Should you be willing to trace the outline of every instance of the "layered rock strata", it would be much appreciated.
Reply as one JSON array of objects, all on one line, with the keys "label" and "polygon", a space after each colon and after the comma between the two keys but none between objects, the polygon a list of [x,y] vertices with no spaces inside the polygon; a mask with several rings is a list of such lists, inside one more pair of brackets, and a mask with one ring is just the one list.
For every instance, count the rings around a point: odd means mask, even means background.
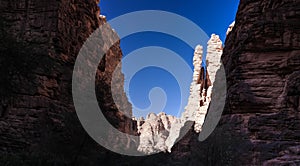
[{"label": "layered rock strata", "polygon": [[[244,0],[240,2],[236,18],[235,24],[232,30],[228,35],[226,42],[222,59],[225,66],[227,78],[227,95],[225,112],[219,129],[223,128],[223,134],[217,133],[224,137],[224,135],[239,135],[240,139],[238,143],[233,143],[229,146],[217,147],[228,151],[228,153],[235,157],[236,163],[227,161],[232,164],[249,165],[299,165],[300,161],[296,151],[291,150],[299,146],[300,142],[299,132],[300,134],[300,61],[300,2],[291,0],[275,1],[260,0],[258,1],[248,1]],[[231,137],[224,139],[228,141]],[[283,160],[283,156],[287,159]]]},{"label": "layered rock strata", "polygon": [[[210,137],[203,142],[199,142],[197,134],[192,129],[177,143],[173,146],[171,154],[166,153],[140,158],[119,156],[102,150],[92,152],[97,145],[88,139],[84,142],[85,135],[80,128],[80,124],[69,115],[67,111],[73,112],[69,85],[70,75],[72,64],[70,59],[74,59],[76,52],[88,36],[98,25],[98,14],[97,2],[91,1],[80,2],[62,1],[42,1],[26,0],[22,1],[4,1],[0,3],[0,14],[5,19],[1,23],[1,29],[8,33],[11,38],[1,43],[1,67],[5,64],[11,67],[1,69],[1,81],[0,134],[1,164],[6,164],[5,153],[14,156],[24,148],[27,153],[20,158],[12,158],[9,163],[18,161],[28,161],[25,156],[34,152],[47,155],[46,157],[38,156],[33,160],[49,162],[49,158],[56,159],[55,164],[66,161],[68,166],[72,160],[72,165],[193,165],[299,165],[299,129],[300,120],[299,61],[300,39],[299,24],[300,2],[293,0],[270,1],[266,0],[241,0],[236,19],[235,25],[226,40],[223,57],[227,77],[228,89],[227,102],[225,112],[218,126]],[[26,58],[20,61],[13,61],[27,56],[30,51],[34,51],[45,57],[38,61],[39,66],[21,62],[30,62]],[[35,71],[31,77],[25,76],[16,79],[15,73],[25,75],[33,70]],[[22,50],[15,49],[21,46],[15,41],[22,41],[25,45]],[[35,73],[58,73],[56,74],[45,74],[44,78]],[[10,87],[14,87],[14,97],[7,97],[12,92]],[[14,77],[13,85],[6,83]],[[67,123],[66,116],[74,120]],[[100,70],[104,70],[106,65],[102,65]],[[54,68],[51,62],[56,59]],[[119,49],[115,46],[112,53]],[[38,66],[34,70],[29,66]],[[4,36],[1,30],[0,38]],[[17,95],[23,96],[21,100]],[[96,161],[93,156],[98,156]],[[17,65],[22,68],[16,69]],[[29,44],[36,47],[31,48]],[[85,158],[84,162],[79,162]],[[73,29],[69,27],[78,27]]]},{"label": "layered rock strata", "polygon": [[[105,18],[99,15],[98,1],[69,1],[21,0],[23,1],[2,1],[0,5],[1,41],[0,46],[1,50],[0,63],[1,68],[0,111],[0,150],[1,156],[23,154],[29,158],[35,156],[43,156],[58,163],[62,157],[68,166],[71,162],[80,163],[85,159],[85,164],[89,165],[91,161],[100,161],[110,154],[91,140],[82,128],[76,116],[72,98],[72,73],[75,60],[79,51],[87,38],[101,25],[105,23]],[[112,98],[110,87],[112,74],[116,66],[121,62],[122,52],[117,41],[105,55],[99,66],[96,77],[96,91],[100,107],[107,118],[118,130],[134,135],[136,125],[128,118],[124,116],[125,112],[131,116],[131,105],[128,101],[123,89],[123,83],[124,79],[121,71],[117,71],[119,78],[115,88],[119,92],[122,103],[122,111],[118,110]],[[107,47],[101,39],[106,35],[107,39],[115,33],[111,29],[98,33],[100,41],[92,48],[103,50]],[[119,138],[118,144],[129,144],[127,138]],[[96,52],[90,49],[90,53],[96,56]]]}]

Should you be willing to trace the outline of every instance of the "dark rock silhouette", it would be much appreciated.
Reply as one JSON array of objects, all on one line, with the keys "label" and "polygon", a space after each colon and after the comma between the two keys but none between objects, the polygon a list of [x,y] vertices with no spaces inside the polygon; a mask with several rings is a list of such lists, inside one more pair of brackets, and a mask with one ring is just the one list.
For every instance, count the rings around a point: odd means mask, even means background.
[{"label": "dark rock silhouette", "polygon": [[[72,99],[72,73],[76,56],[87,38],[101,25],[105,23],[105,19],[99,16],[100,12],[98,5],[99,1],[57,1],[24,0],[20,1],[0,1],[0,35],[1,39],[0,46],[0,71],[1,75],[0,102],[0,165],[35,165],[39,163],[43,165],[52,165],[56,164],[63,165],[93,165],[109,160],[111,152],[103,148],[92,140],[82,128],[76,115]],[[122,54],[118,42],[109,49],[100,65],[96,77],[96,86],[101,88],[96,89],[99,105],[110,122],[121,131],[131,134],[135,134],[134,123],[126,117],[124,112],[131,115],[131,105],[128,101],[123,89],[124,77],[120,70],[118,72],[118,85],[115,89],[119,91],[124,113],[119,111],[113,101],[110,88],[112,73],[121,60]],[[102,32],[99,37],[112,34],[112,30],[108,28],[107,32]],[[95,45],[95,49],[104,49],[103,41]],[[127,144],[128,140],[120,138],[119,144]]]},{"label": "dark rock silhouette", "polygon": [[[1,39],[0,46],[1,84],[0,95],[0,163],[4,165],[124,165],[189,165],[193,166],[204,165],[300,165],[300,29],[300,1],[292,0],[241,0],[236,17],[235,25],[227,37],[222,58],[225,67],[227,80],[227,95],[225,111],[218,126],[210,137],[202,142],[198,142],[198,135],[191,129],[172,149],[172,153],[161,153],[145,157],[131,157],[118,155],[107,150],[96,144],[83,130],[76,116],[72,100],[71,87],[72,72],[75,59],[81,47],[90,34],[100,25],[105,24],[105,19],[99,17],[98,1],[63,1],[23,0],[21,1],[1,1],[0,6],[0,35]],[[105,56],[105,61],[100,63],[96,85],[99,104],[109,121],[121,131],[135,135],[136,124],[123,114],[130,114],[131,106],[123,92],[124,109],[122,114],[118,110],[111,97],[110,84],[112,71],[120,61],[122,54],[117,42]],[[123,80],[121,72],[119,90],[123,91]],[[127,143],[127,139],[120,138],[120,144]],[[103,36],[111,32],[103,32]],[[217,71],[216,78],[221,74]],[[101,42],[98,47],[102,50]]]}]

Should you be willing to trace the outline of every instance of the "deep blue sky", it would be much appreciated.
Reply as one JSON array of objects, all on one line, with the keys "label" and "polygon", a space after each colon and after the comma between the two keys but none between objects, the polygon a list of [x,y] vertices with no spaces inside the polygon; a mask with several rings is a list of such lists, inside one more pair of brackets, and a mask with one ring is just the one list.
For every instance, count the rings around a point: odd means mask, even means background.
[{"label": "deep blue sky", "polygon": [[[195,0],[116,0],[101,0],[100,4],[101,14],[106,16],[108,21],[121,15],[131,12],[143,10],[162,10],[178,14],[191,20],[204,30],[209,37],[213,33],[218,34],[223,42],[225,40],[227,28],[234,20],[238,5],[239,0],[211,0],[207,1]],[[156,67],[155,67],[141,69],[131,80],[126,80],[126,72],[125,75],[125,81],[130,81],[129,89],[124,89],[134,106],[143,109],[149,107],[150,103],[148,96],[150,90],[155,87],[159,87],[164,90],[167,97],[166,106],[163,111],[176,116],[184,110],[179,110],[181,97],[180,96],[180,90],[175,78],[167,71]],[[131,52],[137,49],[148,46],[158,46],[167,48],[175,52],[179,55],[193,68],[192,61],[194,50],[182,41],[172,36],[160,33],[152,32],[144,32],[131,35],[121,40],[121,47],[124,57]],[[148,113],[141,113],[134,109],[133,114],[138,117],[143,116]],[[189,86],[184,89],[189,92]],[[184,101],[187,102],[187,98],[183,98]],[[156,110],[151,112],[161,112]],[[192,75],[187,77],[191,79]]]}]

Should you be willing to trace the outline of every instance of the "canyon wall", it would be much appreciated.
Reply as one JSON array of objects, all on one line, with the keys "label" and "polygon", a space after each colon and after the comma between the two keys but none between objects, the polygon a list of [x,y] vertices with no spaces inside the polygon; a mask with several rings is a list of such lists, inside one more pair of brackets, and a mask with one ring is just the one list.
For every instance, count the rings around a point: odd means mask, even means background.
[{"label": "canyon wall", "polygon": [[[83,165],[207,165],[300,165],[300,159],[300,89],[300,28],[300,2],[293,0],[276,0],[272,1],[264,0],[241,0],[234,25],[228,33],[223,52],[222,59],[226,71],[227,83],[227,94],[225,110],[220,122],[213,133],[207,140],[200,142],[194,127],[189,128],[187,134],[169,150],[173,153],[161,153],[145,157],[131,157],[118,155],[105,150],[93,141],[89,137],[83,130],[74,112],[71,90],[71,80],[74,61],[79,50],[86,39],[97,27],[105,22],[104,18],[99,16],[98,1],[46,1],[28,0],[16,1],[0,1],[0,10],[1,18],[0,22],[1,52],[0,60],[1,68],[1,74],[0,139],[0,163],[10,163],[34,165],[30,162],[46,162]],[[100,63],[97,78],[97,92],[99,103],[109,121],[121,131],[134,134],[138,125],[134,123],[117,110],[117,106],[113,102],[110,91],[111,71],[120,61],[122,55],[117,42],[105,56],[105,60]],[[124,94],[124,112],[130,114],[131,107]],[[155,117],[148,118],[160,121],[155,127],[163,127],[168,129],[169,125]],[[118,144],[127,144],[129,140],[120,137]],[[120,72],[120,91],[123,91],[122,75]],[[114,34],[111,32],[102,32],[102,35]],[[158,139],[165,139],[163,132]],[[105,48],[100,42],[99,49]],[[215,78],[220,74],[217,70]]]},{"label": "canyon wall", "polygon": [[227,38],[222,59],[225,66],[227,77],[227,96],[225,114],[221,123],[227,130],[224,135],[232,133],[238,134],[241,139],[235,146],[241,148],[235,148],[228,149],[228,153],[232,153],[241,164],[246,164],[259,165],[290,164],[299,165],[300,161],[300,134],[300,83],[300,24],[299,20],[300,12],[300,2],[291,0],[275,1],[259,0],[261,1],[251,1],[241,0],[236,18],[235,25]]},{"label": "canyon wall", "polygon": [[[100,162],[109,158],[110,153],[98,145],[86,134],[77,118],[72,99],[72,72],[77,55],[85,41],[99,26],[105,23],[105,18],[99,17],[100,13],[97,0],[89,1],[70,1],[22,0],[20,1],[0,1],[0,8],[1,40],[0,47],[1,51],[0,62],[1,67],[0,112],[0,156],[2,163],[14,161],[24,164],[28,161],[37,162],[40,157],[43,163],[50,160],[56,163],[63,162],[67,164],[75,163],[89,165],[94,165],[96,160]],[[115,88],[121,93],[120,97],[123,104],[123,113],[119,111],[113,101],[110,88],[112,72],[121,60],[122,54],[118,41],[109,50],[105,55],[99,66],[96,77],[96,91],[100,107],[110,122],[121,131],[132,134],[136,133],[134,124],[124,113],[131,115],[131,105],[128,101],[123,89],[124,78],[122,72],[118,70],[118,81]],[[105,35],[114,35],[113,31],[109,29],[98,34],[100,39]],[[107,47],[104,41],[96,44],[96,49],[103,49]],[[120,138],[118,144],[128,144],[127,138]],[[19,160],[18,155],[24,157]]]},{"label": "canyon wall", "polygon": [[235,24],[230,26],[225,44],[222,60],[226,70],[227,86],[227,95],[224,113],[218,126],[210,137],[203,142],[196,142],[197,136],[194,132],[189,132],[180,142],[173,147],[171,156],[170,163],[176,163],[196,165],[300,165],[300,139],[299,135],[300,123],[300,83],[300,23],[300,2],[291,0],[277,1],[257,0],[253,1],[241,0],[236,17]]}]

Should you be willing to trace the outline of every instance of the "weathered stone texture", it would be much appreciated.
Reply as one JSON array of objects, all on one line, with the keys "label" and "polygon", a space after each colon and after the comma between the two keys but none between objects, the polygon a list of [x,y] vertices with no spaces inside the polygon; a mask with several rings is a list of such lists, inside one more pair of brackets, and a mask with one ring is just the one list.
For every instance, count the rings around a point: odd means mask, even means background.
[{"label": "weathered stone texture", "polygon": [[[300,52],[299,54],[300,45],[299,2],[291,0],[283,1],[257,1],[252,2],[246,1],[241,1],[235,22],[235,26],[227,39],[223,56],[223,61],[226,68],[228,87],[228,100],[227,105],[232,113],[245,112],[259,112],[263,113],[279,111],[283,109],[291,110],[287,105],[287,98],[290,95],[285,94],[287,90],[286,84],[292,80],[291,76],[300,70]],[[299,108],[299,104],[295,106]]]},{"label": "weathered stone texture", "polygon": [[[97,165],[96,160],[101,165],[169,165],[299,165],[300,125],[300,22],[300,2],[296,0],[241,0],[234,26],[227,37],[222,58],[225,67],[228,87],[225,111],[218,126],[210,137],[203,142],[199,142],[193,127],[172,149],[172,153],[161,154],[145,157],[126,157],[114,154],[102,149],[97,151],[97,147],[83,131],[75,116],[71,95],[71,80],[73,63],[78,52],[85,39],[100,25],[104,23],[104,17],[99,18],[98,1],[44,1],[31,0],[15,1],[0,1],[0,13],[4,24],[0,25],[5,30],[7,42],[1,42],[1,52],[6,52],[0,58],[2,79],[0,117],[0,152],[8,154],[24,151],[29,154],[34,153],[51,153],[56,160],[62,155],[66,161],[72,161],[80,165]],[[113,68],[120,60],[121,53],[117,43],[105,57],[105,62],[101,63],[97,76],[104,79],[98,81],[103,88],[98,88],[100,105],[105,111],[108,119],[122,131],[131,131],[130,126],[134,129],[137,124],[132,124],[122,113],[116,114],[117,106],[113,104],[110,95],[110,74]],[[2,68],[5,64],[10,68]],[[33,62],[32,57],[36,58]]]},{"label": "weathered stone texture", "polygon": [[[299,81],[300,77],[299,73],[300,69],[300,25],[299,21],[300,7],[300,2],[291,0],[277,1],[267,1],[263,0],[249,1],[244,0],[240,2],[235,24],[232,30],[228,35],[225,45],[224,52],[222,58],[226,71],[228,88],[225,113],[220,128],[228,126],[228,130],[223,130],[221,135],[237,134],[241,139],[238,144],[233,144],[224,149],[232,149],[228,153],[236,157],[233,161],[240,161],[236,164],[260,165],[289,164],[299,165],[299,156],[295,158],[295,153],[289,152],[289,149],[300,144],[300,104]],[[283,155],[287,159],[279,160]]]},{"label": "weathered stone texture", "polygon": [[[89,155],[90,161],[100,161],[110,154],[92,141],[82,128],[76,116],[72,98],[72,73],[76,57],[81,47],[92,32],[105,22],[104,17],[99,17],[100,13],[97,0],[87,1],[74,1],[70,0],[64,1],[26,0],[16,1],[0,1],[1,31],[1,54],[0,58],[1,72],[5,79],[1,79],[0,122],[0,153],[25,153],[29,156],[47,154],[65,158],[65,162],[79,162]],[[118,42],[109,49],[105,56],[105,60],[100,63],[96,77],[97,95],[101,108],[110,122],[120,130],[131,134],[135,133],[133,121],[119,112],[112,98],[110,89],[112,73],[121,60],[122,54]],[[124,78],[122,72],[117,71],[119,78],[115,89],[119,91],[123,105],[122,110],[131,116],[131,105],[128,101],[123,89]],[[114,33],[111,29],[107,31],[98,35],[109,35]],[[105,48],[103,41],[96,46],[100,49]],[[127,142],[121,139],[121,144]]]},{"label": "weathered stone texture", "polygon": [[169,148],[167,142],[166,144],[166,140],[168,137],[170,132],[171,126],[178,119],[172,116],[168,115],[164,113],[160,113],[157,115],[153,113],[150,113],[143,122],[140,121],[137,123],[142,124],[139,131],[140,137],[140,143],[137,150],[146,154],[151,154],[161,152],[166,152]]}]

